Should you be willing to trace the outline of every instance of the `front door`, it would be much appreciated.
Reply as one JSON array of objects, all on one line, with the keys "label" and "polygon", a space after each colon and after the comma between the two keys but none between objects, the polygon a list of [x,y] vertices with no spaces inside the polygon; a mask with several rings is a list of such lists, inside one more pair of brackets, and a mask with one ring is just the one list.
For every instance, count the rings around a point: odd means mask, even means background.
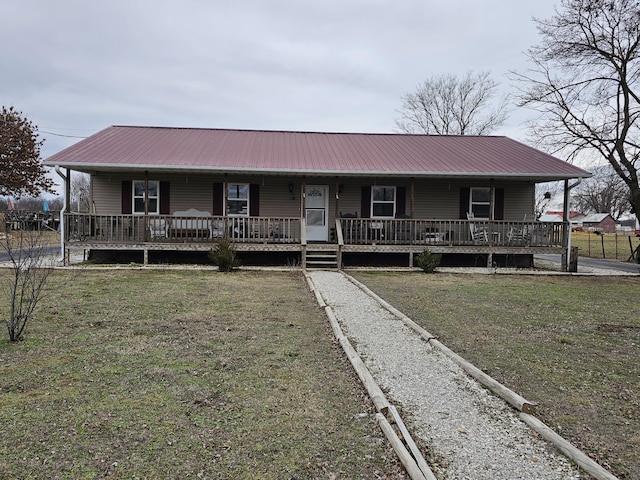
[{"label": "front door", "polygon": [[312,185],[305,186],[305,216],[307,241],[320,241],[324,242],[328,241],[328,197],[329,187],[325,185],[320,186]]}]

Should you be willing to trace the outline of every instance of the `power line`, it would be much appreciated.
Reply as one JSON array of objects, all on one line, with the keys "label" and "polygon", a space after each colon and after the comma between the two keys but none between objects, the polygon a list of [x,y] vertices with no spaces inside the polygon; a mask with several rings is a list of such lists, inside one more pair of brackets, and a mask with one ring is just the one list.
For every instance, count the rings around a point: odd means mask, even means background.
[{"label": "power line", "polygon": [[87,138],[87,136],[83,136],[69,135],[55,133],[41,130],[39,130],[39,134],[40,133],[57,136],[59,137],[72,138],[81,138],[79,139]]}]

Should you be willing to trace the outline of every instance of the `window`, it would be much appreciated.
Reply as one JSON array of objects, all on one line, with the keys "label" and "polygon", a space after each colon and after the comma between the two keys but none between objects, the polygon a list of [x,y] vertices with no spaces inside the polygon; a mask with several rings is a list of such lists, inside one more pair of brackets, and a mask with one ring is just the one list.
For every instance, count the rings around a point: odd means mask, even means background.
[{"label": "window", "polygon": [[247,216],[249,213],[249,184],[236,184],[230,183],[227,187],[227,214],[230,215]]},{"label": "window", "polygon": [[476,219],[490,219],[490,188],[470,188],[470,199],[469,212],[473,213]]},{"label": "window", "polygon": [[148,204],[147,208],[149,214],[158,214],[159,202],[159,181],[148,181],[148,193],[145,199],[145,181],[132,181],[133,195],[133,214],[145,214],[145,200],[148,199]]},{"label": "window", "polygon": [[395,214],[396,204],[395,205],[396,197],[396,187],[391,187],[373,186],[371,198],[372,199],[371,210],[372,214],[371,215],[372,218],[393,218]]}]

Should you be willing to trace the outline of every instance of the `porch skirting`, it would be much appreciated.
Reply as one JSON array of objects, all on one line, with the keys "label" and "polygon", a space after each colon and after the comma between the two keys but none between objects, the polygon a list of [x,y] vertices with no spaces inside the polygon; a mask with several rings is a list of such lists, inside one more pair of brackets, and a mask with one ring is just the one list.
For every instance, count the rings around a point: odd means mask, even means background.
[{"label": "porch skirting", "polygon": [[[263,244],[239,243],[234,245],[238,253],[275,253],[300,255],[300,267],[305,268],[312,266],[307,264],[307,253],[311,251],[316,252],[329,252],[336,255],[336,267],[340,269],[343,265],[342,257],[349,254],[370,255],[371,265],[375,265],[375,255],[386,254],[402,255],[406,256],[406,260],[402,266],[409,267],[414,267],[414,256],[428,250],[433,253],[437,253],[453,255],[469,255],[486,256],[486,267],[492,267],[494,255],[513,256],[518,256],[548,253],[561,254],[564,249],[557,247],[532,247],[473,245],[458,246],[436,245],[426,247],[422,245],[340,245],[328,243],[314,243],[306,245],[298,244]],[[65,249],[65,257],[68,265],[70,253],[79,251],[92,252],[133,252],[142,253],[143,264],[149,264],[149,252],[208,252],[215,246],[215,242],[177,243],[157,243],[153,242],[143,243],[96,242],[86,243],[80,244],[66,244]]]}]

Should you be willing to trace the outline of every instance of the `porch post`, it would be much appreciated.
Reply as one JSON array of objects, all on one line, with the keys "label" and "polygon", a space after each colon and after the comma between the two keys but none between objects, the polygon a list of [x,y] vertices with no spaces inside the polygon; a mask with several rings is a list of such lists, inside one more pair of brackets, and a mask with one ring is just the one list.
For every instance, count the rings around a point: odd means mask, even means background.
[{"label": "porch post", "polygon": [[[71,185],[72,177],[71,179],[72,171],[68,168],[66,169],[65,190],[65,201],[64,199],[65,211],[61,215],[61,223],[63,220],[62,216],[66,213],[66,209],[69,209],[70,213],[72,211],[71,200]],[[63,238],[63,266],[67,266],[70,265],[70,254],[69,250],[66,245],[68,238],[67,239],[68,226],[63,222],[60,227],[61,231],[61,238]]]},{"label": "porch post", "polygon": [[570,227],[570,212],[568,211],[570,207],[569,196],[569,181],[568,179],[564,181],[563,202],[563,216],[562,239],[562,244],[563,252],[561,255],[561,272],[568,272],[568,265],[569,261],[567,252],[569,243]]},{"label": "porch post", "polygon": [[410,181],[410,218],[414,218],[415,196],[415,178],[411,176]]},{"label": "porch post", "polygon": [[[145,191],[144,196],[144,238],[145,243],[149,241],[148,220],[148,214],[149,192],[149,187],[148,172],[149,171],[145,170],[144,175],[144,187]],[[145,252],[146,255],[146,249]]]},{"label": "porch post", "polygon": [[228,209],[227,207],[228,203],[228,175],[229,174],[225,173],[223,183],[223,199],[222,214],[224,218],[224,234],[226,238],[230,234],[229,226]]},{"label": "porch post", "polygon": [[[65,184],[65,201],[67,206],[71,207],[71,195],[72,171],[69,169],[67,169],[67,172]],[[79,210],[78,208],[78,212],[79,214]],[[68,209],[72,210],[71,208]]]},{"label": "porch post", "polygon": [[334,213],[334,218],[339,218],[339,177],[337,176],[334,178],[336,179],[335,184],[335,200],[336,198]]},{"label": "porch post", "polygon": [[303,269],[306,269],[306,256],[307,250],[306,227],[305,211],[306,201],[306,176],[303,175],[301,184],[300,207],[300,225],[301,230],[300,234],[301,242],[301,265]]},{"label": "porch post", "polygon": [[302,179],[301,185],[300,206],[300,215],[301,219],[305,217],[306,197],[306,176],[303,176]]},{"label": "porch post", "polygon": [[[494,211],[495,205],[495,181],[492,177],[490,180],[490,199],[489,222],[488,243],[491,248],[493,245],[493,222],[495,219],[495,215]],[[493,253],[489,251],[487,258],[487,268],[491,268],[493,265]]]},{"label": "porch post", "polygon": [[93,175],[89,175],[89,193],[90,205],[89,212],[94,215],[96,214],[94,199],[94,188]]},{"label": "porch post", "polygon": [[494,178],[490,179],[490,203],[489,220],[491,221],[495,220],[494,207],[495,209],[495,183]]},{"label": "porch post", "polygon": [[301,194],[300,198],[301,204],[301,216],[304,216],[304,212],[306,201],[306,177],[304,176],[302,177],[301,190]]}]

